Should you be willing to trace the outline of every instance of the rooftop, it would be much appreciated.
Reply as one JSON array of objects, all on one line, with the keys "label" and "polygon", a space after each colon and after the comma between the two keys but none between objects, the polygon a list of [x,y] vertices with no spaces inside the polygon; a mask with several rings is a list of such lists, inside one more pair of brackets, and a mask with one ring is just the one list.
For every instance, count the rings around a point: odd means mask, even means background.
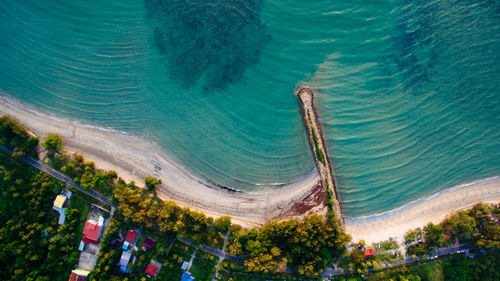
[{"label": "rooftop", "polygon": [[375,253],[375,249],[371,248],[366,249],[364,251],[365,257],[373,257]]},{"label": "rooftop", "polygon": [[83,238],[83,242],[86,243],[98,244],[98,242],[100,234],[101,226],[99,225],[95,222],[88,220],[85,224],[83,232],[84,236]]},{"label": "rooftop", "polygon": [[125,240],[126,241],[130,243],[131,244],[133,244],[135,240],[136,234],[137,236],[137,231],[135,230],[129,230],[126,235]]},{"label": "rooftop", "polygon": [[65,196],[61,195],[57,195],[54,201],[54,207],[61,209],[63,208],[64,203],[65,203],[67,198]]},{"label": "rooftop", "polygon": [[69,281],[86,281],[87,277],[90,272],[89,271],[77,268],[72,271],[69,278]]},{"label": "rooftop", "polygon": [[156,277],[157,272],[157,268],[158,269],[156,265],[152,263],[150,263],[146,268],[145,273],[151,277]]},{"label": "rooftop", "polygon": [[194,281],[194,277],[192,277],[190,273],[186,272],[182,275],[181,281]]},{"label": "rooftop", "polygon": [[143,243],[142,247],[148,250],[152,249],[153,248],[155,244],[155,240],[151,239],[153,238],[147,237]]},{"label": "rooftop", "polygon": [[123,251],[121,256],[120,259],[119,265],[122,267],[128,267],[128,265],[132,256],[132,254],[131,252]]}]

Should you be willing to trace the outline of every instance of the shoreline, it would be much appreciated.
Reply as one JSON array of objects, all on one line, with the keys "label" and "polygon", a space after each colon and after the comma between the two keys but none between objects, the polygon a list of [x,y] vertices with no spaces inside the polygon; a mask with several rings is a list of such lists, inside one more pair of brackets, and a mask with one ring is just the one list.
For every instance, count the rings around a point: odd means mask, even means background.
[{"label": "shoreline", "polygon": [[[33,107],[0,92],[0,115],[8,115],[16,119],[39,137],[52,133],[59,134],[63,138],[66,150],[71,153],[79,152],[89,161],[93,161],[98,169],[114,170],[127,182],[134,180],[136,185],[143,186],[144,177],[150,175],[161,178],[163,183],[158,190],[158,196],[164,200],[171,200],[183,207],[187,207],[204,213],[208,216],[218,217],[228,215],[232,217],[232,221],[245,227],[259,226],[272,219],[281,220],[300,217],[316,212],[323,213],[327,211],[322,203],[326,195],[322,187],[318,173],[314,170],[299,181],[281,186],[275,190],[255,193],[230,191],[207,183],[204,179],[198,178],[191,174],[182,166],[174,162],[154,143],[132,135],[106,128],[101,128],[78,121],[39,111]],[[467,208],[478,202],[495,203],[500,202],[500,175],[470,183],[447,188],[423,197],[402,206],[386,212],[355,218],[345,217],[345,231],[353,237],[353,241],[364,239],[367,243],[383,241],[393,237],[401,241],[406,231],[411,228],[421,227],[430,222],[437,223],[456,210]],[[161,170],[154,169],[156,164],[161,166]]]},{"label": "shoreline", "polygon": [[381,213],[365,216],[352,218],[346,217],[345,220],[347,233],[351,234],[353,243],[363,239],[368,245],[372,243],[395,238],[401,246],[404,240],[404,236],[407,230],[424,226],[430,222],[437,224],[454,212],[460,210],[468,209],[477,203],[500,204],[500,176],[495,176],[476,181],[446,188],[426,196],[417,199],[400,207]]},{"label": "shoreline", "polygon": [[158,145],[151,141],[107,128],[102,128],[87,124],[77,120],[61,117],[50,113],[46,113],[0,92],[0,115],[9,115],[17,120],[40,138],[50,133],[59,134],[63,139],[65,149],[70,153],[80,152],[87,161],[93,161],[98,169],[115,170],[121,178],[128,182],[133,181],[139,186],[144,186],[144,178],[149,175],[162,179],[162,185],[158,188],[157,195],[164,200],[171,200],[183,207],[189,207],[194,210],[203,212],[210,216],[218,217],[226,215],[231,216],[234,222],[246,227],[258,226],[274,219],[279,220],[307,215],[316,212],[324,212],[324,208],[319,203],[325,195],[317,187],[320,180],[316,169],[297,181],[282,185],[272,191],[252,192],[237,191],[215,184],[191,174],[188,170],[168,157]]}]

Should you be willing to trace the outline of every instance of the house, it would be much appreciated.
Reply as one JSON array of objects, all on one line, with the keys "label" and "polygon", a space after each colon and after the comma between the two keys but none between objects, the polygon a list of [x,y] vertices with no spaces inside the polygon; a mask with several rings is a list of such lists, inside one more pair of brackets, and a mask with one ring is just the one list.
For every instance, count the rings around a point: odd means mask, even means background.
[{"label": "house", "polygon": [[103,227],[102,226],[102,222],[100,225],[99,223],[92,220],[88,220],[85,224],[83,232],[84,236],[82,240],[85,243],[91,243],[97,245],[99,240],[101,236]]},{"label": "house", "polygon": [[155,244],[155,240],[151,239],[153,238],[147,237],[143,243],[142,247],[144,251],[145,250],[149,250],[153,248]]},{"label": "house", "polygon": [[181,267],[182,270],[185,271],[187,270],[189,263],[190,262],[184,261]]},{"label": "house", "polygon": [[64,208],[64,206],[68,198],[65,196],[61,194],[60,194],[56,196],[56,197],[53,204],[53,210],[57,211],[59,214],[58,224],[60,225],[64,224],[66,216],[65,217],[65,212],[66,208]]},{"label": "house", "polygon": [[194,281],[195,279],[196,278],[192,277],[190,273],[186,272],[182,275],[181,280],[182,281]]},{"label": "house", "polygon": [[129,272],[128,267],[128,265],[132,256],[132,254],[131,252],[123,251],[121,256],[120,259],[119,265],[120,267],[120,271],[123,273],[127,273]]},{"label": "house", "polygon": [[365,257],[373,257],[375,253],[375,250],[373,248],[369,248],[364,250]]},{"label": "house", "polygon": [[145,273],[146,273],[148,277],[152,278],[156,278],[157,275],[161,268],[162,264],[154,260],[151,260],[150,264],[146,267]]},{"label": "house", "polygon": [[86,281],[87,279],[87,277],[90,272],[90,271],[85,270],[77,268],[72,271],[69,278],[69,281]]},{"label": "house", "polygon": [[135,230],[129,230],[126,235],[125,240],[122,247],[123,250],[127,250],[129,246],[134,244],[137,233],[137,231]]},{"label": "house", "polygon": [[54,201],[53,208],[54,210],[59,211],[62,209],[67,199],[67,197],[63,195],[59,194],[60,195],[57,195]]}]

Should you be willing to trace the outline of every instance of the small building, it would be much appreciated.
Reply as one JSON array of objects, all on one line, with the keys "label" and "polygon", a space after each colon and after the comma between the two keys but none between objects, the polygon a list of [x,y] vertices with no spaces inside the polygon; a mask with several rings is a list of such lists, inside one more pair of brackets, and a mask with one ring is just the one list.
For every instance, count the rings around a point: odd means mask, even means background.
[{"label": "small building", "polygon": [[186,272],[182,275],[181,280],[182,281],[194,281],[195,279],[196,278],[192,277],[190,273]]},{"label": "small building", "polygon": [[78,250],[80,251],[84,251],[85,247],[85,244],[87,244],[82,241],[81,240],[79,246]]},{"label": "small building", "polygon": [[125,240],[122,247],[123,250],[127,250],[129,246],[129,245],[133,245],[135,241],[136,235],[137,237],[137,231],[135,230],[129,230],[126,235]]},{"label": "small building", "polygon": [[158,262],[154,260],[151,260],[150,264],[146,267],[145,273],[146,273],[148,277],[152,278],[156,278],[157,275],[160,270],[162,265]]},{"label": "small building", "polygon": [[189,265],[189,262],[185,261],[182,263],[181,269],[184,271],[186,271]]},{"label": "small building", "polygon": [[373,257],[375,253],[375,249],[371,248],[366,249],[364,251],[365,257],[370,258],[368,257]]},{"label": "small building", "polygon": [[86,281],[87,279],[88,274],[89,276],[90,271],[85,270],[77,268],[72,271],[69,278],[69,281]]},{"label": "small building", "polygon": [[85,224],[83,232],[84,236],[82,240],[85,243],[91,243],[97,245],[102,233],[102,228],[103,230],[102,224],[100,224],[94,221],[90,220],[88,220]]},{"label": "small building", "polygon": [[153,238],[147,237],[143,243],[142,247],[144,251],[145,250],[149,250],[153,248],[155,244],[155,240],[151,239]]},{"label": "small building", "polygon": [[132,256],[132,254],[131,252],[123,251],[121,256],[120,259],[119,265],[120,267],[120,271],[123,273],[128,273],[129,271],[128,266]]}]

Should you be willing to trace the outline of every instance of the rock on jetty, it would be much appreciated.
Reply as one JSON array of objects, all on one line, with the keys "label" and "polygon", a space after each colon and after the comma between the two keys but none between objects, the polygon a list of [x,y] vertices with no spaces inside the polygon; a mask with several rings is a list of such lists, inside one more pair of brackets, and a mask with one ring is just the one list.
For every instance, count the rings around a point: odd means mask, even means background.
[{"label": "rock on jetty", "polygon": [[338,220],[343,227],[344,221],[341,208],[331,164],[328,155],[325,143],[322,135],[322,131],[318,120],[318,116],[313,103],[313,92],[308,88],[300,88],[297,93],[298,100],[301,107],[305,126],[309,136],[309,140],[312,148],[319,175],[320,175],[322,185],[325,189],[330,191],[333,209]]}]

